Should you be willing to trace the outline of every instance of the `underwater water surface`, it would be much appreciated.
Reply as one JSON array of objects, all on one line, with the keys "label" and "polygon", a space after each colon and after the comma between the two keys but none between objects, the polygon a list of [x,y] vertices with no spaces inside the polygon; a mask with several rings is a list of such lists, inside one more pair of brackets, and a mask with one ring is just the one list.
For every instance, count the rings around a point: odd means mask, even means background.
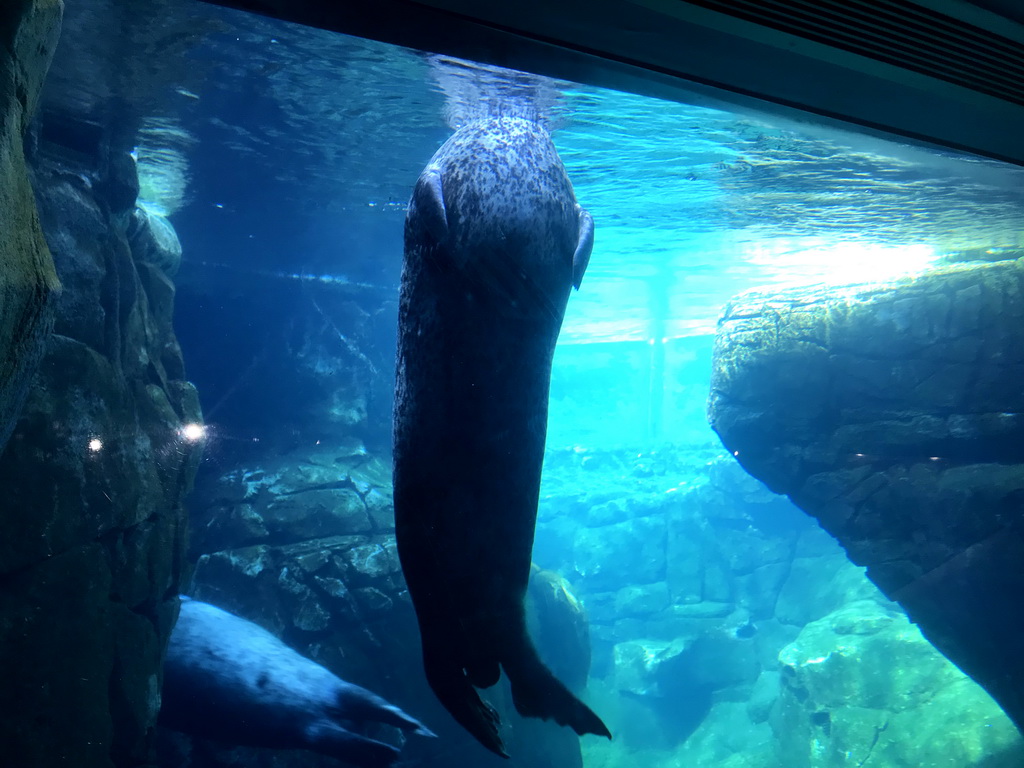
[{"label": "underwater water surface", "polygon": [[[191,501],[193,594],[260,622],[302,653],[394,701],[431,727],[446,715],[402,675],[418,663],[418,648],[405,643],[409,616],[390,538],[390,423],[403,224],[413,183],[433,153],[459,125],[499,102],[534,99],[537,118],[547,122],[580,202],[595,218],[595,247],[581,288],[570,297],[552,373],[548,436],[535,547],[534,631],[552,668],[573,675],[582,657],[591,660],[578,683],[583,698],[606,719],[615,740],[583,737],[581,749],[516,721],[521,740],[556,758],[527,757],[514,765],[573,764],[580,754],[586,768],[717,766],[723,768],[1010,768],[1024,764],[1021,736],[987,693],[940,654],[814,519],[746,473],[707,423],[715,329],[726,302],[743,291],[823,284],[833,294],[962,260],[1009,258],[1024,251],[1024,168],[830,129],[530,77],[503,84],[493,70],[457,69],[443,77],[425,54],[182,1],[166,5],[166,33],[188,28],[187,67],[159,61],[160,34],[131,69],[140,80],[138,162],[141,207],[170,221],[183,247],[173,321],[189,378],[198,388],[208,432],[205,457]],[[164,767],[329,765],[295,753],[268,754],[179,747],[161,757]],[[51,102],[64,108],[105,98],[89,89],[89,49],[71,40],[53,75]],[[409,755],[408,765],[438,766],[453,758],[443,743]],[[95,17],[69,6],[69,29],[88,29]],[[563,613],[552,625],[537,606],[555,598]]]}]

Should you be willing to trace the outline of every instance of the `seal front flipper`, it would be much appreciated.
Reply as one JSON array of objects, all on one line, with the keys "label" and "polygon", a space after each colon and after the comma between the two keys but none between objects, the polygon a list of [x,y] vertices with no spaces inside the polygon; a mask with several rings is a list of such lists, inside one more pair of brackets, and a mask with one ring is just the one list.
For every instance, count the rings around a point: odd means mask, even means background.
[{"label": "seal front flipper", "polygon": [[337,705],[340,711],[344,712],[347,718],[362,721],[376,721],[395,727],[405,732],[426,737],[437,738],[435,734],[419,721],[374,693],[355,685],[344,683],[337,696]]},{"label": "seal front flipper", "polygon": [[577,245],[573,257],[573,285],[576,290],[580,288],[584,273],[589,263],[594,243],[594,222],[590,214],[577,203],[576,208],[578,220],[578,234]]},{"label": "seal front flipper", "polygon": [[415,185],[408,213],[409,218],[416,218],[423,226],[436,243],[441,243],[446,239],[448,232],[447,213],[444,198],[442,177],[440,169],[433,165],[428,165],[421,174]]},{"label": "seal front flipper", "polygon": [[326,720],[310,724],[305,735],[308,747],[318,752],[364,768],[386,768],[393,765],[399,757],[400,753],[398,749],[388,744],[351,732],[332,722]]}]

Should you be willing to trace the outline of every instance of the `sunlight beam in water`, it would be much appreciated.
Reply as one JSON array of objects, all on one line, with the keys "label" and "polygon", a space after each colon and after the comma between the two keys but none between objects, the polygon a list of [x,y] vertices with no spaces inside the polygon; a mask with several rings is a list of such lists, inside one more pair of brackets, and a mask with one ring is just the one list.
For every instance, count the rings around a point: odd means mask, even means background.
[{"label": "sunlight beam in water", "polygon": [[888,245],[870,242],[852,241],[801,245],[780,252],[777,248],[781,243],[777,241],[751,247],[750,263],[760,265],[770,265],[776,273],[786,277],[779,285],[824,283],[832,285],[885,281],[926,270],[937,262],[938,254],[929,245]]}]

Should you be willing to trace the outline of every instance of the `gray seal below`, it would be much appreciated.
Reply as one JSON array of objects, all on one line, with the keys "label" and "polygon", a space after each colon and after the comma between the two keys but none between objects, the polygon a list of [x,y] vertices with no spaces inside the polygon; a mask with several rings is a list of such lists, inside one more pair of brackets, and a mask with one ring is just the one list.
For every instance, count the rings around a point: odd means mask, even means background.
[{"label": "gray seal below", "polygon": [[394,437],[394,498],[398,552],[419,622],[426,676],[435,694],[456,720],[489,749],[507,757],[498,729],[499,715],[474,690],[495,684],[504,668],[518,713],[568,725],[578,732],[611,736],[602,721],[543,665],[528,635],[523,603],[528,583],[545,440],[552,355],[571,288],[580,285],[593,246],[593,218],[577,204],[570,182],[547,131],[532,121],[507,117],[475,121],[457,131],[437,152],[416,182],[405,223],[405,255],[400,298]]},{"label": "gray seal below", "polygon": [[395,747],[349,730],[356,724],[368,722],[384,723],[418,735],[435,736],[426,727],[374,693],[340,679],[322,666],[294,651],[266,629],[207,603],[183,597],[179,617],[170,637],[165,663],[160,724],[191,735],[241,745],[283,749],[307,749],[366,768],[392,766],[400,755]]}]

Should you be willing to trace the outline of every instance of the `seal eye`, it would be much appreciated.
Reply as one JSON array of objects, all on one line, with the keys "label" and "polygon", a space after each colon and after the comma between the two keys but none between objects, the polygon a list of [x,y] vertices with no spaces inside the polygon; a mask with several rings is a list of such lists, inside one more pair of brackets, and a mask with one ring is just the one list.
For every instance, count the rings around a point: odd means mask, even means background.
[{"label": "seal eye", "polygon": [[266,672],[262,672],[259,676],[256,682],[257,687],[261,689],[266,688],[269,682],[269,677]]}]

